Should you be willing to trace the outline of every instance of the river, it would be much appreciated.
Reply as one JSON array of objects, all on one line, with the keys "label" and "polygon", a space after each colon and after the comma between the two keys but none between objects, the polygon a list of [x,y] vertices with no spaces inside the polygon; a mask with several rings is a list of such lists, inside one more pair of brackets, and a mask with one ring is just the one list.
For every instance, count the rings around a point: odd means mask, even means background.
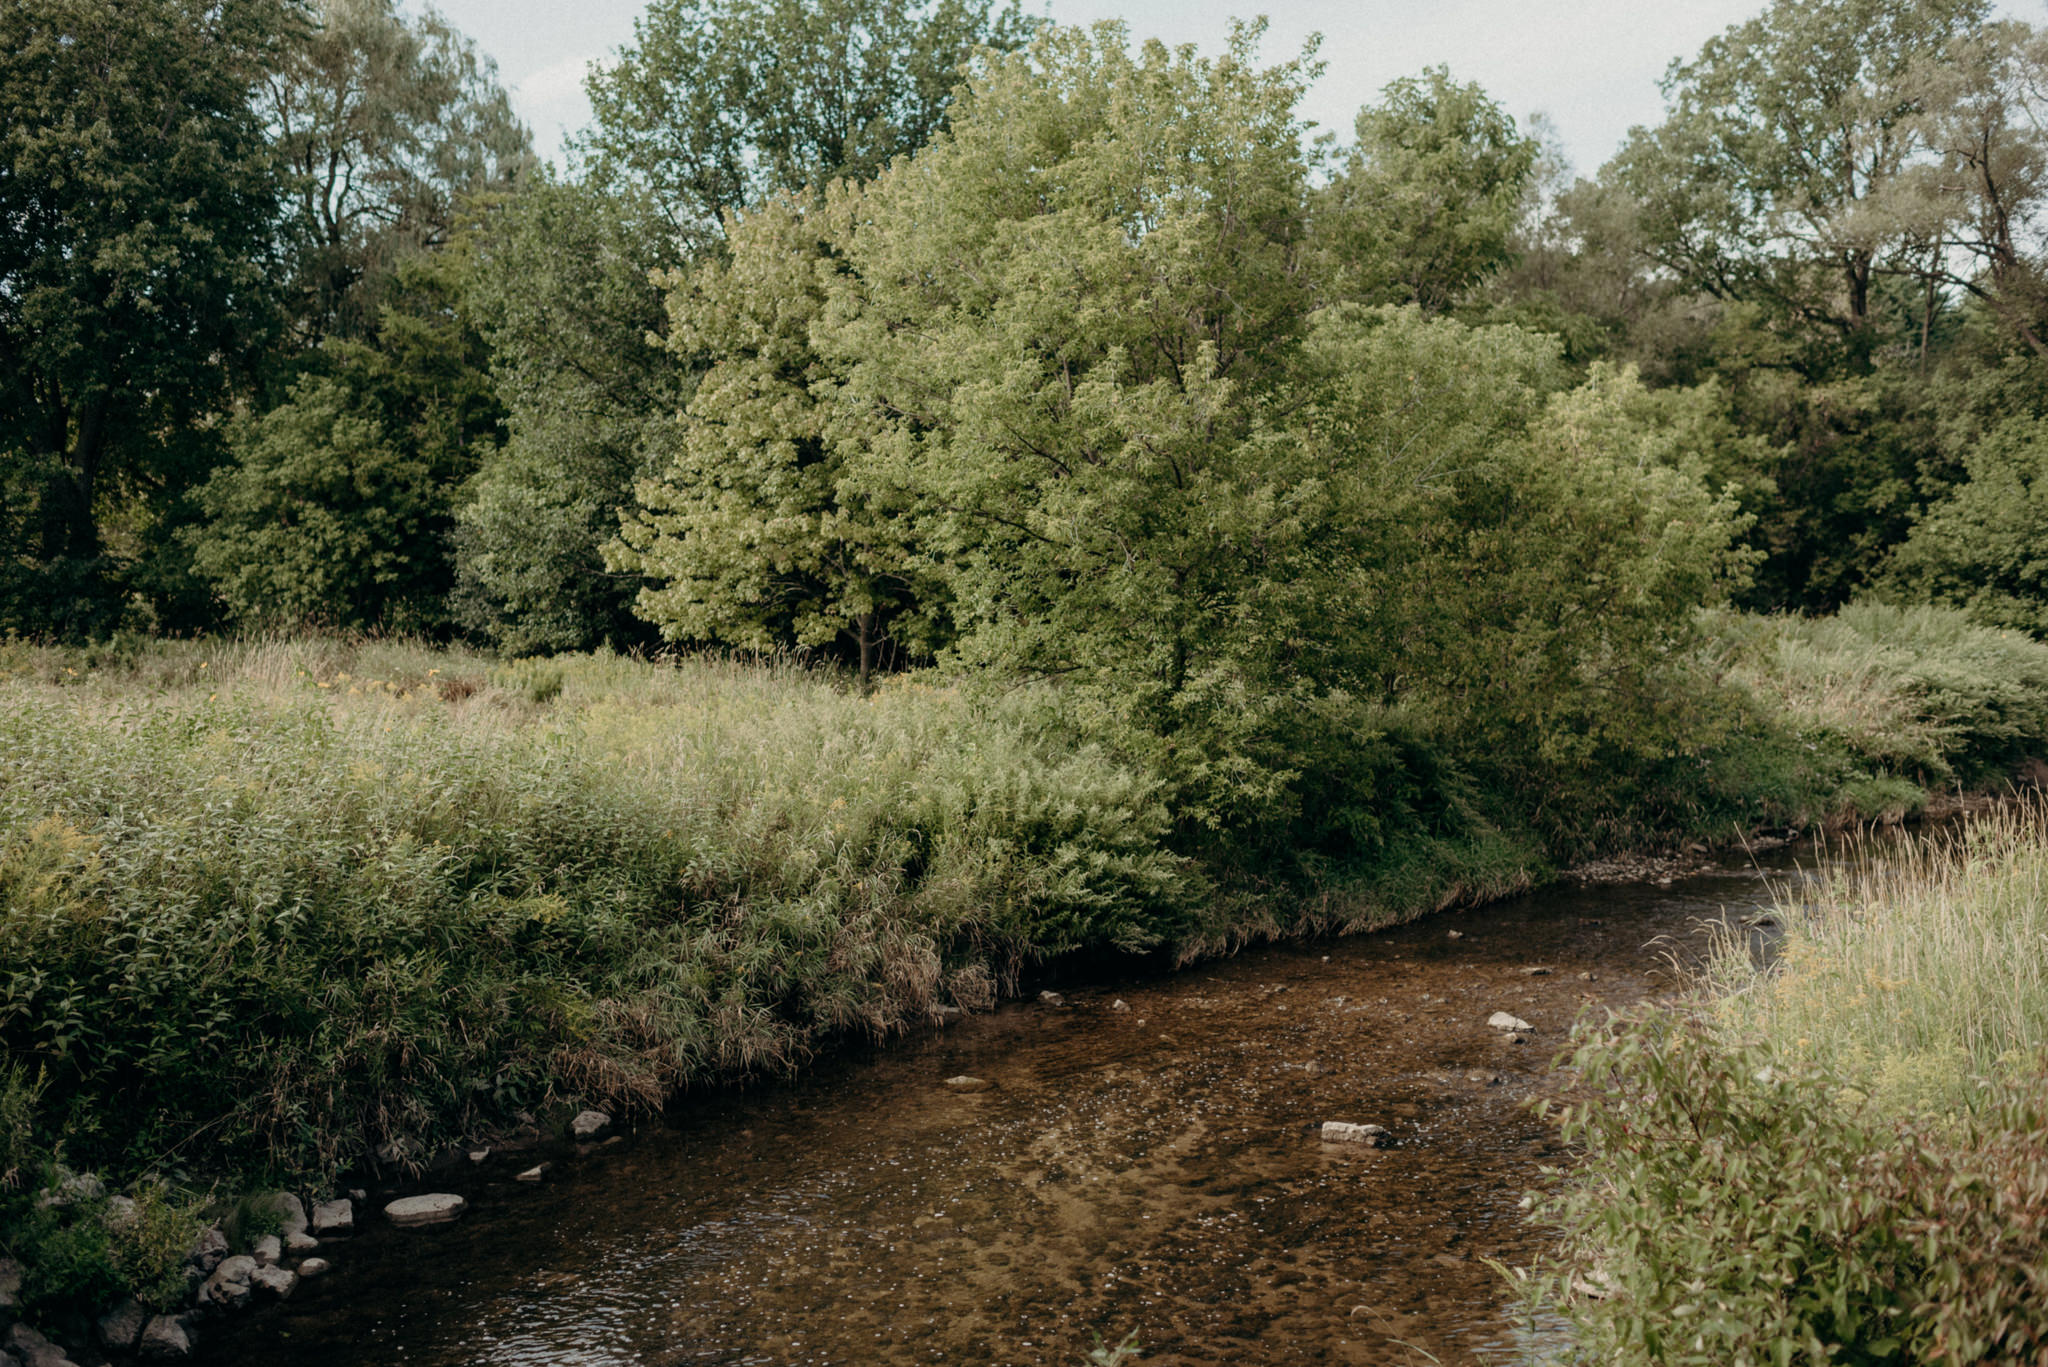
[{"label": "river", "polygon": [[[213,1367],[509,1367],[698,1364],[1075,1366],[1095,1342],[1136,1331],[1146,1364],[1464,1364],[1520,1362],[1554,1330],[1517,1323],[1492,1259],[1526,1263],[1542,1244],[1517,1204],[1563,1154],[1553,1131],[1530,1111],[1573,1020],[1586,1007],[1628,1005],[1672,987],[1671,957],[1691,954],[1701,925],[1763,906],[1773,877],[1753,867],[1728,867],[1662,885],[1567,885],[1370,936],[1260,948],[1169,975],[1061,986],[1063,1006],[1031,1001],[824,1063],[793,1082],[707,1095],[606,1148],[502,1155],[412,1189],[458,1191],[472,1203],[458,1224],[401,1233],[368,1216],[364,1234],[333,1249],[336,1269],[281,1304],[212,1334],[199,1359]],[[1313,1128],[1327,1118],[1385,1125],[1392,1147],[1323,1144]],[[1536,1027],[1519,1045],[1485,1022],[1503,1009]],[[516,1183],[514,1172],[551,1158],[543,1183]],[[943,1085],[959,1074],[991,1084],[970,1094]]]}]

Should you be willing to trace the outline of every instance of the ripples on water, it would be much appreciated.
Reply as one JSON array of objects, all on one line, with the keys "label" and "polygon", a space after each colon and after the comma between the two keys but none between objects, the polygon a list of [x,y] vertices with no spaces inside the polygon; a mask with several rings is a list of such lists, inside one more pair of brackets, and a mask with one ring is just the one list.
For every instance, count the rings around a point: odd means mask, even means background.
[{"label": "ripples on water", "polygon": [[[337,1271],[207,1343],[206,1362],[304,1367],[645,1367],[656,1364],[1061,1364],[1135,1328],[1153,1364],[1525,1362],[1556,1328],[1515,1324],[1490,1258],[1526,1262],[1540,1244],[1516,1205],[1561,1149],[1528,1109],[1575,1014],[1593,1003],[1624,1005],[1669,986],[1668,955],[1686,953],[1702,923],[1755,909],[1770,893],[1755,871],[1731,871],[1656,887],[1563,888],[1370,937],[1259,950],[1166,977],[1066,989],[1066,1007],[1018,1006],[819,1068],[803,1082],[704,1099],[618,1145],[583,1154],[510,1154],[427,1184],[468,1195],[473,1207],[459,1225],[402,1233],[377,1227],[336,1252]],[[1326,1118],[1381,1123],[1397,1141],[1385,1151],[1320,1144],[1311,1128]],[[1483,1022],[1504,1009],[1537,1025],[1535,1039],[1517,1047]],[[955,1095],[940,1080],[966,1072],[995,1084],[988,1092]],[[510,1180],[541,1156],[557,1160],[539,1187]]]}]

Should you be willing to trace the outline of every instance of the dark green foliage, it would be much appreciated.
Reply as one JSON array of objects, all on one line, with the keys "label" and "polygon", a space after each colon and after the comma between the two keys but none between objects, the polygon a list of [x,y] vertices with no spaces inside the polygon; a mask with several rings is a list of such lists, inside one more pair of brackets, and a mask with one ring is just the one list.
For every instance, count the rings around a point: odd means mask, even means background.
[{"label": "dark green foliage", "polygon": [[333,627],[444,630],[453,575],[451,536],[457,490],[496,441],[500,411],[485,372],[483,345],[459,307],[454,286],[433,270],[446,264],[420,258],[402,270],[373,341],[331,340],[283,404],[259,416],[243,416],[229,429],[231,460],[196,493],[208,521],[188,532],[196,570],[210,582],[232,618],[252,626],[318,624]]},{"label": "dark green foliage", "polygon": [[[198,428],[267,335],[275,256],[271,233],[279,187],[251,96],[285,30],[287,6],[267,0],[144,0],[112,6],[100,0],[53,0],[0,7],[0,277],[0,594],[0,623],[21,631],[77,636],[105,633],[120,620],[123,582],[150,545],[149,528],[166,513],[166,498],[204,471],[210,444]],[[113,535],[108,513],[118,507],[135,535]]]}]

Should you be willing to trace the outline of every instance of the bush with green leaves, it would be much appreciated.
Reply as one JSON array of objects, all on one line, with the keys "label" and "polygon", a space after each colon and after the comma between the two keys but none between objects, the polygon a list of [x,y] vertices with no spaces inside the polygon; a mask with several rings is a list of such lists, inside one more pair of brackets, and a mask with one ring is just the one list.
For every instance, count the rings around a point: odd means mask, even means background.
[{"label": "bush with green leaves", "polygon": [[1564,1136],[1582,1150],[1582,1161],[1534,1209],[1563,1235],[1558,1257],[1521,1283],[1526,1296],[1571,1323],[1580,1355],[1619,1367],[1734,1367],[2035,1362],[2048,1343],[2048,1096],[2037,1073],[1989,1085],[1974,1111],[1953,1121],[1893,1117],[1870,1106],[1853,1077],[1785,1055],[1767,1043],[1733,1040],[1697,1018],[1654,1011],[1579,1030],[1572,1065],[1578,1077],[1561,1111]]}]

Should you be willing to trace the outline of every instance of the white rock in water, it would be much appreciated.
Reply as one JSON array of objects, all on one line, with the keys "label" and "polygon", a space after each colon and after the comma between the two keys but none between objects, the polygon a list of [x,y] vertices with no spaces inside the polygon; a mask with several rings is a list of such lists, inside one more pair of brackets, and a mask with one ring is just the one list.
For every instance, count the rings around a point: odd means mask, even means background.
[{"label": "white rock in water", "polygon": [[991,1084],[982,1079],[967,1075],[960,1075],[944,1080],[944,1086],[953,1091],[970,1093],[988,1090]]},{"label": "white rock in water", "polygon": [[1523,1032],[1532,1031],[1534,1027],[1505,1011],[1497,1011],[1489,1017],[1487,1024],[1495,1029]]},{"label": "white rock in water", "polygon": [[1042,1004],[1055,1007],[1064,1005],[1064,998],[1061,994],[1048,990],[1040,992],[1039,999]]},{"label": "white rock in water", "polygon": [[414,1227],[451,1221],[459,1217],[466,1208],[466,1200],[459,1195],[436,1193],[403,1198],[389,1203],[384,1212],[394,1225],[401,1227]]},{"label": "white rock in water", "polygon": [[517,1174],[515,1179],[521,1182],[534,1183],[540,1182],[550,1164],[544,1162]]},{"label": "white rock in water", "polygon": [[594,1138],[613,1123],[611,1117],[606,1113],[595,1110],[586,1110],[579,1113],[571,1123],[572,1135],[579,1141],[587,1141]]},{"label": "white rock in water", "polygon": [[472,1164],[481,1164],[489,1158],[491,1150],[488,1146],[482,1148],[468,1151],[466,1156]]},{"label": "white rock in water", "polygon": [[298,1269],[298,1274],[302,1279],[320,1276],[329,1270],[330,1265],[325,1259],[317,1258],[308,1258],[301,1263]]},{"label": "white rock in water", "polygon": [[1321,1127],[1320,1137],[1325,1142],[1357,1143],[1376,1148],[1386,1148],[1391,1141],[1387,1129],[1375,1124],[1361,1124],[1338,1121],[1325,1121]]},{"label": "white rock in water", "polygon": [[277,1299],[288,1297],[296,1286],[299,1279],[295,1273],[280,1266],[261,1266],[251,1275],[251,1283],[253,1288]]},{"label": "white rock in water", "polygon": [[350,1235],[353,1231],[353,1206],[350,1199],[342,1198],[332,1201],[316,1203],[311,1218],[311,1233],[322,1238]]},{"label": "white rock in water", "polygon": [[159,1314],[150,1319],[140,1337],[139,1350],[142,1357],[154,1359],[181,1359],[191,1356],[193,1344],[185,1326],[175,1317]]},{"label": "white rock in water", "polygon": [[311,1235],[303,1232],[294,1232],[287,1235],[285,1241],[286,1252],[290,1254],[304,1254],[320,1247],[320,1241]]}]

